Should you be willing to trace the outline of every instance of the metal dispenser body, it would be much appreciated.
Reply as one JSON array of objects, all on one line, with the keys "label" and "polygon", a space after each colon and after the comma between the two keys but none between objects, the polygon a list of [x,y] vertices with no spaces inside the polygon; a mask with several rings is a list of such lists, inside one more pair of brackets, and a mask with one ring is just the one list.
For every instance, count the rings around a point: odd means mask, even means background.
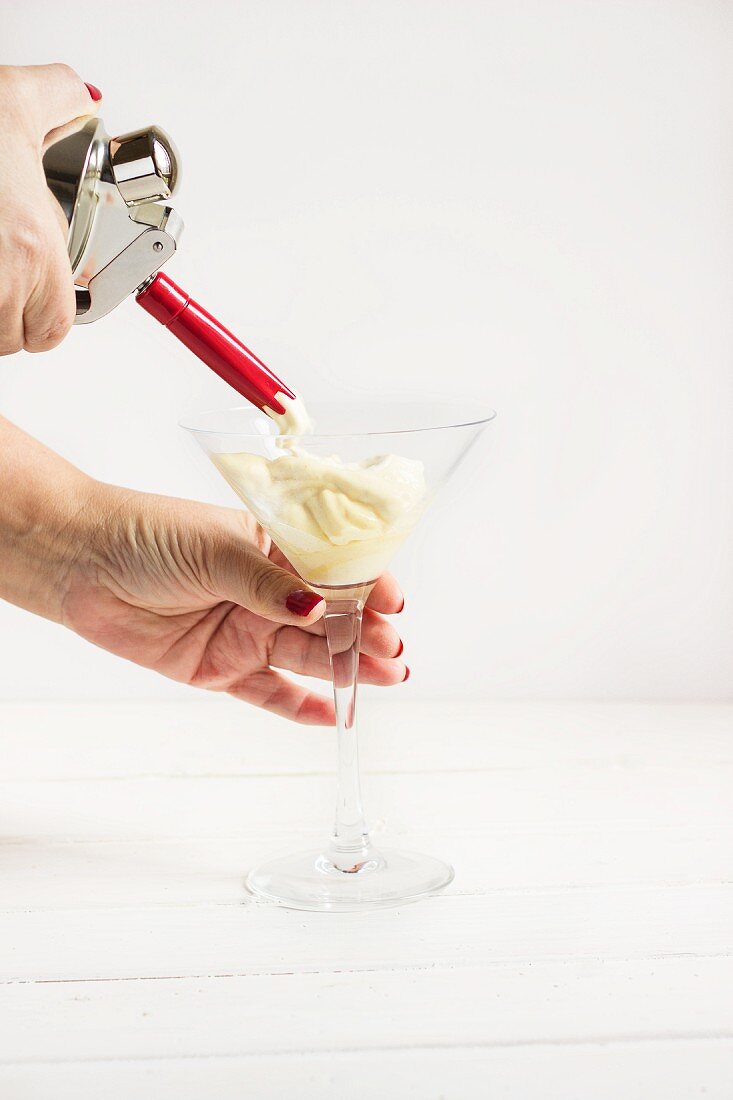
[{"label": "metal dispenser body", "polygon": [[180,163],[173,141],[156,125],[110,139],[100,118],[93,118],[77,131],[49,147],[43,161],[48,186],[60,204],[69,223],[68,250],[76,288],[77,324],[89,323],[103,317],[128,296],[145,287],[158,270],[174,254],[184,226],[179,214],[164,202],[172,196],[180,179]]},{"label": "metal dispenser body", "polygon": [[100,118],[93,118],[75,132],[49,147],[43,159],[48,186],[62,207],[69,225],[68,250],[76,291],[76,324],[85,324],[103,317],[132,294],[139,305],[242,396],[263,410],[284,413],[283,398],[294,399],[294,393],[230,331],[159,269],[175,253],[184,224],[175,210],[164,203],[173,195],[180,178],[179,157],[172,142],[157,125],[110,139]]}]

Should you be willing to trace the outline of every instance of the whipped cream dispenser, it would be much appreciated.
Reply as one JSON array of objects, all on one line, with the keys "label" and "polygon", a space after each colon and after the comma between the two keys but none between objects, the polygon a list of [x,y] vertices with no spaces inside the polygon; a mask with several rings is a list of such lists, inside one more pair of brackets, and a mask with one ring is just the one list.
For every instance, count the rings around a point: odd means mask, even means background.
[{"label": "whipped cream dispenser", "polygon": [[59,202],[68,222],[68,249],[76,290],[76,324],[86,324],[104,317],[129,295],[247,400],[261,408],[284,413],[279,394],[293,399],[293,392],[240,341],[160,270],[176,250],[184,225],[178,212],[166,203],[174,193],[180,177],[180,160],[174,144],[157,125],[109,138],[101,119],[95,117],[75,132],[52,145],[44,155],[44,169],[48,186]]}]

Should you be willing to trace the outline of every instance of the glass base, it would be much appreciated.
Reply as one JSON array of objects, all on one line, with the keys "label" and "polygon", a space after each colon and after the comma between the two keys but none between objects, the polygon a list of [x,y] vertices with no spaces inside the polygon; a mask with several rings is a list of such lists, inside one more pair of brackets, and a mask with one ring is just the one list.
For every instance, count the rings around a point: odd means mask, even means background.
[{"label": "glass base", "polygon": [[258,897],[276,902],[282,906],[301,910],[346,912],[393,907],[412,902],[441,890],[453,880],[454,872],[451,866],[433,857],[385,848],[353,871],[340,871],[322,850],[300,853],[273,860],[251,871],[246,880],[247,888]]}]

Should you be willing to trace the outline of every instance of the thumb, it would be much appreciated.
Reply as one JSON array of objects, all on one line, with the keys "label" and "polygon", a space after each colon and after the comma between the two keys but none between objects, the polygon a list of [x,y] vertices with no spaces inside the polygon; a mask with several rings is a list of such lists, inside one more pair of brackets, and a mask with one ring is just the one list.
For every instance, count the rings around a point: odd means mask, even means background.
[{"label": "thumb", "polygon": [[214,559],[207,562],[210,582],[216,594],[274,622],[290,625],[310,625],[320,619],[325,610],[325,600],[295,575],[276,565],[258,549],[237,539],[234,544],[222,547],[221,551],[214,551]]},{"label": "thumb", "polygon": [[72,68],[64,64],[54,64],[5,68],[4,75],[12,91],[15,104],[20,109],[23,119],[32,131],[32,136],[40,145],[48,144],[45,139],[54,131],[64,128],[75,119],[95,114],[101,97],[97,90],[92,91]]}]

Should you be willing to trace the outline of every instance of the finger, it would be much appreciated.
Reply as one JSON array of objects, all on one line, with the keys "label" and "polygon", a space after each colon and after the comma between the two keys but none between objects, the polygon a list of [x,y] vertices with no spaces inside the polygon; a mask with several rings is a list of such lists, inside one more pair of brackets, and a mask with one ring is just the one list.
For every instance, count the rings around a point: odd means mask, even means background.
[{"label": "finger", "polygon": [[272,561],[288,571],[295,573],[296,572],[292,565],[284,554],[275,543],[271,543],[268,555]]},{"label": "finger", "polygon": [[31,128],[34,138],[41,144],[51,132],[82,116],[88,116],[97,112],[101,98],[97,100],[81,78],[69,65],[58,64],[27,66],[6,69],[4,75],[11,89],[15,105],[21,109],[23,118]]},{"label": "finger", "polygon": [[[367,601],[367,606],[384,614],[397,614],[404,608],[404,598],[401,588],[391,573],[385,573],[377,580]],[[269,552],[270,559],[285,568],[293,572],[293,567],[279,548],[273,544]]]},{"label": "finger", "polygon": [[[363,613],[361,647],[362,651],[381,657],[397,657],[402,651],[402,642],[399,632],[380,614],[367,607]],[[323,618],[302,628],[310,634],[325,638],[325,627]]]},{"label": "finger", "polygon": [[367,602],[367,606],[384,614],[397,614],[404,608],[404,596],[395,578],[389,573],[385,573],[379,578],[374,587]]},{"label": "finger", "polygon": [[13,354],[23,349],[23,316],[24,294],[19,284],[12,280],[7,280],[0,292],[3,296],[0,302],[0,356]]},{"label": "finger", "polygon": [[[331,674],[328,647],[325,639],[296,628],[285,627],[279,630],[272,643],[269,660],[271,666],[306,676],[330,680]],[[402,682],[406,667],[403,661],[396,660],[394,652],[384,656],[375,656],[363,650],[360,655],[360,674],[366,683],[388,684]]]},{"label": "finger", "polygon": [[[42,145],[42,153],[45,154],[49,147],[66,138],[84,128],[89,121],[92,111],[87,114],[71,120],[67,123],[55,128],[48,133],[43,140]],[[93,103],[92,105],[96,112],[98,105]]]},{"label": "finger", "polygon": [[204,547],[204,565],[212,594],[219,598],[238,604],[271,621],[291,625],[308,625],[318,621],[325,609],[325,600],[296,576],[275,564],[260,551],[241,538],[231,535],[222,539],[214,539]]},{"label": "finger", "polygon": [[49,204],[49,216],[45,222],[46,254],[42,263],[37,281],[26,302],[23,314],[23,341],[25,349],[30,352],[43,352],[57,346],[64,338],[74,322],[76,309],[73,277],[64,238],[57,220],[51,214],[51,208]]},{"label": "finger", "polygon": [[326,680],[331,677],[328,649],[325,638],[311,634],[298,628],[284,627],[277,631],[270,650],[269,662],[271,666],[303,675],[316,677]]},{"label": "finger", "polygon": [[[377,657],[395,657],[401,654],[403,647],[402,640],[397,630],[380,614],[366,607],[363,613],[362,632],[360,649]],[[314,623],[300,628],[313,636],[325,638],[325,619],[321,618]]]},{"label": "finger", "polygon": [[335,725],[335,714],[332,700],[323,697],[293,683],[279,673],[271,670],[263,670],[254,674],[249,675],[240,683],[234,683],[228,689],[228,693],[238,699],[262,708],[280,716],[305,725]]},{"label": "finger", "polygon": [[361,651],[375,657],[382,658],[394,658],[400,656],[404,647],[399,633],[391,624],[379,614],[369,609],[365,609],[362,622]]},{"label": "finger", "polygon": [[359,679],[361,683],[382,686],[393,686],[404,682],[408,677],[407,666],[403,661],[394,659],[388,660],[380,659],[361,654],[359,662]]}]

